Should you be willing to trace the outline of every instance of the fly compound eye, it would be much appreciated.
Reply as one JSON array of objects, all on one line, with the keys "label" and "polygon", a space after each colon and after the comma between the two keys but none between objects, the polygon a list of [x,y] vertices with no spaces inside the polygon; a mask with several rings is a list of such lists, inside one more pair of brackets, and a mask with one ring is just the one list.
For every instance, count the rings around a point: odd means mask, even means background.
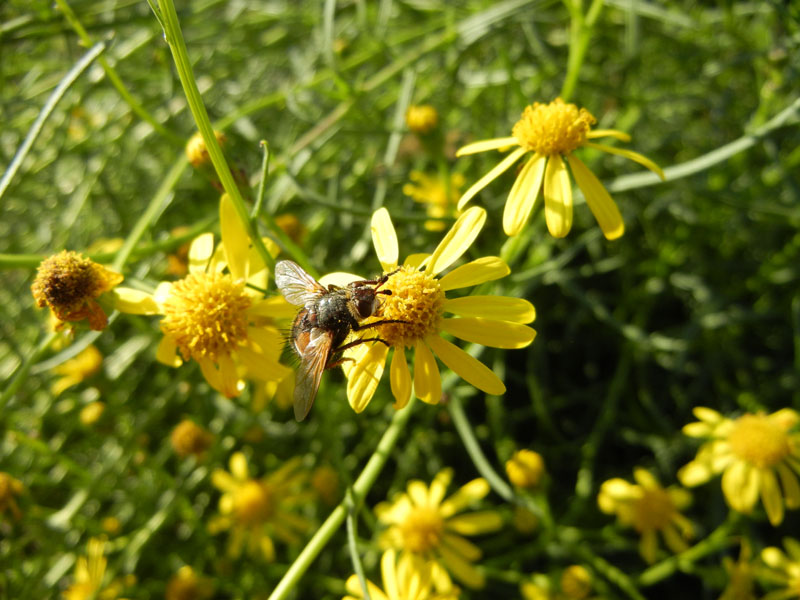
[{"label": "fly compound eye", "polygon": [[358,303],[358,312],[362,318],[366,318],[374,314],[377,309],[378,303],[377,299],[374,295],[370,295],[359,298]]}]

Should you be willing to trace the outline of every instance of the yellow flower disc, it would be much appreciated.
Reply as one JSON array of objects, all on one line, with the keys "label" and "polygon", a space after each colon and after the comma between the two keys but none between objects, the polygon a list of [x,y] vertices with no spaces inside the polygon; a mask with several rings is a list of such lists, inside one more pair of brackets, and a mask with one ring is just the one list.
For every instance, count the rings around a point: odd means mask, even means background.
[{"label": "yellow flower disc", "polygon": [[728,437],[731,449],[736,456],[759,468],[767,468],[775,465],[782,461],[791,451],[789,439],[785,429],[764,414],[746,414],[736,420],[733,428]]},{"label": "yellow flower disc", "polygon": [[444,522],[438,510],[428,507],[414,507],[400,526],[404,548],[414,553],[423,554],[439,546],[444,532]]},{"label": "yellow flower disc", "polygon": [[388,324],[381,326],[380,337],[392,346],[411,346],[415,342],[440,331],[445,294],[438,282],[433,276],[409,267],[402,267],[399,271],[392,275],[385,286],[393,295],[383,296],[381,319],[399,319],[404,323]]},{"label": "yellow flower disc", "polygon": [[558,98],[549,104],[535,103],[525,108],[520,120],[514,126],[512,132],[522,148],[547,156],[558,154],[567,154],[582,146],[586,142],[588,133],[597,120],[584,108],[579,108],[574,104],[567,104]]},{"label": "yellow flower disc", "polygon": [[163,307],[165,316],[161,323],[161,331],[173,340],[185,359],[193,358],[197,359],[206,358],[217,361],[218,356],[228,354],[247,340],[248,321],[245,311],[251,306],[251,300],[244,292],[244,282],[235,283],[230,276],[216,273],[193,273],[173,285]]},{"label": "yellow flower disc", "polygon": [[236,491],[234,495],[234,509],[237,520],[244,525],[254,525],[267,521],[272,514],[273,510],[272,492],[262,481],[250,480],[241,485]]}]

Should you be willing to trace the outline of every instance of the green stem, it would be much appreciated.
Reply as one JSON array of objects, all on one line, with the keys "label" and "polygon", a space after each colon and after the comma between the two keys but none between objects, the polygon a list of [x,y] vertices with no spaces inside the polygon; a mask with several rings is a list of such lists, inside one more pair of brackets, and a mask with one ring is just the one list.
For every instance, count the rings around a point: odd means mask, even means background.
[{"label": "green stem", "polygon": [[354,571],[359,580],[364,600],[371,600],[362,563],[358,552],[356,536],[357,538],[356,508],[354,504],[351,491],[349,489],[345,501],[347,504],[347,509],[346,529],[347,533],[348,547]]},{"label": "green stem", "polygon": [[33,351],[27,356],[9,384],[0,396],[0,414],[2,414],[8,400],[12,397],[25,381],[29,372],[32,367],[47,351],[58,334],[53,331],[47,335]]},{"label": "green stem", "polygon": [[594,0],[585,17],[582,12],[581,2],[565,0],[570,14],[570,42],[566,76],[559,96],[566,102],[574,91],[577,84],[579,75],[591,38],[594,25],[600,13],[604,0]]},{"label": "green stem", "polygon": [[[298,556],[273,591],[267,600],[281,600],[286,598],[312,563],[344,521],[348,513],[349,502],[345,498],[333,511]],[[395,413],[389,426],[383,435],[364,469],[352,487],[352,504],[357,508],[361,504],[380,473],[411,415],[415,401],[414,396],[405,408]]]},{"label": "green stem", "polygon": [[87,67],[98,57],[102,59],[101,53],[106,49],[105,44],[99,43],[91,48],[67,73],[49,97],[3,175],[0,179],[0,197],[2,197],[9,184],[23,162],[34,142],[38,136],[45,122],[59,101],[74,82]]},{"label": "green stem", "polygon": [[593,552],[586,545],[579,545],[573,549],[574,555],[579,557],[607,580],[615,585],[624,592],[633,600],[645,600],[644,596],[638,591],[635,584],[629,576]]},{"label": "green stem", "polygon": [[[179,136],[169,131],[154,118],[130,93],[114,68],[102,55],[98,61],[109,80],[134,113],[150,125],[157,132],[178,148],[183,148],[185,141]],[[57,5],[70,25],[80,38],[82,43],[88,47],[92,45],[93,41],[66,0],[56,0]]]},{"label": "green stem", "polygon": [[242,223],[247,231],[252,242],[264,263],[274,271],[275,261],[266,248],[250,217],[240,190],[235,181],[215,134],[196,82],[188,55],[186,46],[178,20],[173,0],[159,0],[158,4],[161,11],[160,17],[167,41],[171,50],[178,74],[191,111],[223,188],[230,197]]}]

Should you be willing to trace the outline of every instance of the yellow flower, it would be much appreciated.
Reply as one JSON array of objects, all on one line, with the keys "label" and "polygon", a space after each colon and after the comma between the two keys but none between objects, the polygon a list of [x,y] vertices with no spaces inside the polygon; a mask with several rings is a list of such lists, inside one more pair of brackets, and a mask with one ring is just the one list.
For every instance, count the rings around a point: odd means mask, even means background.
[{"label": "yellow flower", "polygon": [[512,136],[474,142],[457,150],[457,157],[490,150],[516,148],[488,173],[471,186],[461,198],[458,205],[459,210],[481,190],[529,152],[533,153],[521,169],[507,199],[503,219],[504,230],[508,236],[518,235],[530,216],[540,189],[544,190],[545,216],[549,233],[558,238],[566,236],[571,229],[573,214],[572,192],[565,160],[584,195],[587,203],[607,239],[616,239],[624,233],[624,225],[620,212],[608,192],[596,177],[573,152],[583,146],[626,157],[657,173],[663,179],[663,172],[655,163],[638,153],[589,141],[597,138],[610,136],[628,142],[631,136],[616,130],[591,130],[596,120],[587,110],[557,99],[549,104],[535,103],[525,108],[520,120],[513,127]]},{"label": "yellow flower", "polygon": [[580,565],[571,565],[564,570],[561,576],[560,585],[563,596],[568,599],[573,600],[584,600],[589,597],[592,590],[592,577],[590,572],[584,567]]},{"label": "yellow flower", "polygon": [[678,477],[685,486],[695,486],[706,482],[714,475],[722,473],[722,489],[727,502],[732,509],[747,514],[751,512],[760,496],[770,523],[775,527],[783,521],[785,504],[788,509],[800,508],[800,483],[797,476],[800,472],[800,432],[791,431],[800,419],[798,413],[790,409],[783,409],[769,415],[763,413],[745,414],[732,420],[709,408],[697,407],[693,412],[700,421],[686,425],[682,430],[686,435],[708,439],[700,448],[695,458],[678,472]]},{"label": "yellow flower", "polygon": [[438,125],[438,114],[435,108],[430,105],[410,105],[407,110],[405,116],[407,125],[410,130],[419,134],[426,134],[433,130]]},{"label": "yellow flower", "polygon": [[[391,291],[391,295],[383,297],[380,315],[371,320],[397,319],[405,322],[378,326],[378,336],[387,343],[362,344],[353,348],[350,355],[354,361],[344,363],[343,368],[348,379],[348,398],[354,410],[359,413],[367,407],[382,375],[390,347],[394,350],[390,371],[390,381],[396,409],[404,407],[410,399],[412,379],[406,357],[406,348],[413,348],[415,356],[413,383],[416,396],[429,404],[437,404],[441,397],[441,379],[434,352],[444,364],[469,383],[488,394],[500,395],[505,392],[505,385],[488,367],[455,345],[443,339],[440,334],[446,333],[466,341],[501,348],[522,348],[531,343],[537,332],[525,325],[535,318],[535,308],[525,299],[499,296],[469,296],[452,299],[446,297],[446,291],[475,285],[503,277],[511,271],[499,257],[483,257],[456,268],[440,279],[435,277],[460,258],[480,232],[486,217],[484,209],[473,207],[464,212],[431,255],[418,254],[409,256],[399,267],[397,237],[388,212],[383,208],[375,212],[372,219],[372,236],[377,255],[384,271],[391,274],[384,288]],[[444,313],[456,314],[459,318],[444,318]]]},{"label": "yellow flower", "polygon": [[99,370],[102,363],[103,357],[97,348],[93,345],[89,345],[76,356],[53,368],[53,372],[61,376],[51,385],[51,391],[54,396],[57,396],[70,387],[78,384],[92,376]]},{"label": "yellow flower", "polygon": [[79,415],[79,419],[82,424],[88,427],[93,425],[99,421],[105,411],[106,404],[100,401],[96,401],[88,404],[82,408]]},{"label": "yellow flower", "polygon": [[408,183],[403,186],[403,193],[416,201],[426,204],[426,214],[433,219],[425,222],[425,229],[432,231],[441,231],[445,229],[446,225],[441,219],[452,216],[456,213],[455,209],[465,178],[460,174],[453,174],[447,179],[437,176],[432,176],[415,170],[410,173],[409,177],[412,183]]},{"label": "yellow flower", "polygon": [[124,580],[118,579],[104,585],[104,581],[107,565],[107,560],[104,555],[105,542],[104,538],[89,538],[86,557],[81,556],[77,559],[74,576],[74,581],[62,594],[64,600],[115,600],[119,598],[123,588],[129,583],[128,578]]},{"label": "yellow flower", "polygon": [[122,275],[109,270],[76,252],[64,250],[58,254],[46,258],[40,265],[31,290],[38,307],[48,306],[57,319],[62,322],[76,322],[86,319],[92,330],[104,330],[108,322],[107,316],[97,299],[120,283],[123,279]]},{"label": "yellow flower", "polygon": [[213,596],[213,583],[207,578],[199,576],[190,566],[186,565],[179,569],[177,573],[171,577],[167,584],[165,592],[165,600],[204,600]]},{"label": "yellow flower", "polygon": [[[459,588],[451,588],[444,592],[438,591],[435,587],[435,580],[434,571],[436,567],[434,563],[425,562],[417,556],[410,553],[402,553],[398,562],[396,558],[396,553],[392,548],[384,552],[381,561],[381,568],[383,583],[383,590],[369,580],[366,581],[370,600],[456,600],[459,596]],[[363,590],[357,575],[351,575],[346,582],[346,589],[349,595],[345,596],[342,600],[364,600]]]},{"label": "yellow flower", "polygon": [[453,477],[453,469],[445,469],[438,473],[429,487],[419,480],[410,481],[405,492],[397,493],[391,502],[382,502],[375,507],[375,513],[381,523],[388,525],[388,529],[381,535],[380,542],[383,548],[393,548],[414,554],[434,562],[439,568],[434,571],[436,588],[440,590],[448,590],[452,586],[448,572],[470,588],[482,588],[485,582],[483,574],[472,564],[483,556],[481,550],[463,537],[496,531],[503,525],[499,513],[490,510],[460,514],[469,506],[485,497],[491,488],[483,478],[474,479],[445,500],[445,493]]},{"label": "yellow flower", "polygon": [[755,569],[751,559],[751,551],[749,543],[746,539],[742,539],[741,543],[739,560],[735,561],[728,556],[723,557],[723,566],[728,576],[729,581],[719,600],[757,600],[753,589],[754,583]]},{"label": "yellow flower", "polygon": [[691,523],[680,511],[687,507],[691,501],[691,497],[687,490],[674,486],[664,489],[650,472],[642,468],[635,468],[634,477],[637,483],[633,484],[619,478],[608,480],[602,484],[598,497],[598,505],[603,512],[616,515],[621,525],[634,527],[641,536],[639,547],[640,554],[649,563],[655,562],[658,548],[657,533],[661,534],[668,548],[676,554],[689,548],[686,539],[692,537],[693,531]]},{"label": "yellow flower", "polygon": [[554,600],[556,597],[551,588],[551,584],[547,577],[541,574],[536,574],[531,581],[525,581],[520,584],[520,590],[522,597],[526,600]]},{"label": "yellow flower", "polygon": [[18,480],[7,473],[0,471],[0,516],[8,509],[16,520],[23,516],[14,497],[21,495],[23,489],[23,484]]},{"label": "yellow flower", "polygon": [[228,195],[223,195],[220,201],[222,244],[215,249],[212,234],[203,234],[194,240],[189,251],[189,274],[177,282],[161,282],[153,294],[126,288],[118,288],[116,307],[122,312],[137,314],[162,314],[161,329],[164,335],[157,350],[157,359],[166,365],[177,367],[185,360],[193,359],[198,362],[205,378],[212,387],[228,397],[236,397],[243,387],[242,378],[249,377],[263,381],[277,381],[287,376],[290,370],[279,362],[284,339],[272,319],[293,317],[294,309],[279,296],[264,297],[260,291],[266,288],[267,270],[257,253],[250,245],[248,236]]},{"label": "yellow flower", "polygon": [[[201,133],[198,131],[190,138],[186,145],[185,150],[186,156],[194,168],[199,168],[210,164],[210,156],[204,140]],[[224,148],[227,143],[227,137],[223,132],[215,130],[214,134],[220,146]]]},{"label": "yellow flower", "polygon": [[545,473],[545,468],[543,459],[539,453],[529,450],[524,449],[515,452],[511,459],[508,460],[505,465],[507,474],[512,484],[520,488],[527,488],[531,489],[537,487],[541,481]]},{"label": "yellow flower", "polygon": [[766,594],[761,600],[788,600],[794,598],[800,598],[800,542],[793,538],[785,537],[783,543],[786,553],[775,547],[766,547],[761,554],[761,559],[768,567],[761,572],[764,577],[779,583],[782,587]]},{"label": "yellow flower", "polygon": [[170,439],[173,449],[179,457],[186,457],[190,455],[200,458],[211,445],[214,439],[212,434],[189,419],[184,419],[171,432]]},{"label": "yellow flower", "polygon": [[230,472],[218,469],[212,473],[212,484],[223,492],[219,502],[220,515],[209,522],[209,529],[213,535],[223,530],[231,530],[228,552],[233,559],[239,557],[244,546],[249,554],[261,553],[266,560],[272,562],[275,558],[273,536],[287,543],[295,544],[301,541],[301,534],[310,529],[310,522],[293,511],[311,501],[312,494],[304,489],[307,482],[307,474],[301,468],[301,460],[297,458],[289,460],[280,468],[263,478],[255,479],[250,477],[246,458],[240,451],[232,455],[229,462]]}]

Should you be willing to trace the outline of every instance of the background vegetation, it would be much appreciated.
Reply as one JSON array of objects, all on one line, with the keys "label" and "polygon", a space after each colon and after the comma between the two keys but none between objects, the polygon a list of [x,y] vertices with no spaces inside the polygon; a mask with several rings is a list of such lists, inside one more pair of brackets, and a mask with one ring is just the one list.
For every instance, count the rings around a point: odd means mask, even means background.
[{"label": "background vegetation", "polygon": [[[698,404],[727,413],[800,407],[800,130],[797,125],[800,37],[796,8],[789,2],[650,2],[607,0],[592,33],[571,100],[591,110],[600,124],[632,133],[631,147],[672,171],[666,183],[643,187],[631,176],[640,167],[617,157],[587,151],[581,155],[613,192],[628,227],[620,241],[606,242],[585,205],[576,206],[574,231],[564,240],[548,236],[540,206],[525,234],[510,242],[502,234],[500,214],[515,173],[504,174],[475,200],[490,213],[485,230],[471,251],[473,257],[513,251],[512,274],[491,290],[528,299],[537,307],[537,340],[524,351],[484,351],[482,358],[504,377],[509,392],[492,398],[457,383],[447,393],[463,401],[472,430],[497,473],[516,448],[532,448],[544,456],[550,482],[538,503],[549,503],[558,534],[519,533],[511,524],[512,505],[493,493],[485,500],[509,519],[503,531],[480,538],[488,589],[464,597],[517,597],[519,583],[535,572],[555,575],[571,563],[588,565],[604,598],[629,597],[604,566],[624,571],[644,597],[716,598],[727,581],[721,557],[738,555],[738,535],[751,539],[756,552],[798,529],[796,512],[774,529],[760,512],[735,523],[709,552],[650,572],[636,552],[637,537],[596,508],[599,483],[646,465],[667,485],[693,456],[697,444],[679,432]],[[507,135],[525,105],[560,95],[571,43],[568,9],[556,1],[255,2],[204,0],[177,4],[196,78],[212,120],[234,140],[233,158],[256,185],[262,156],[258,141],[266,138],[272,153],[265,212],[296,215],[306,230],[299,244],[318,273],[347,270],[369,275],[380,270],[369,239],[369,215],[381,205],[391,210],[403,252],[431,251],[442,235],[424,230],[425,209],[401,192],[411,170],[461,172],[470,184],[497,161],[493,152],[455,160],[453,150],[463,142]],[[212,578],[217,598],[266,597],[301,548],[281,547],[273,565],[251,557],[227,561],[225,535],[211,536],[206,528],[220,498],[208,475],[244,449],[256,474],[264,474],[297,455],[309,469],[328,464],[338,473],[340,496],[363,468],[393,413],[387,380],[363,415],[347,406],[341,373],[327,373],[310,419],[300,424],[275,403],[254,411],[250,391],[231,402],[210,389],[193,362],[175,371],[154,362],[158,320],[123,315],[100,335],[81,332],[65,350],[45,352],[0,407],[0,468],[24,482],[20,520],[5,512],[0,523],[0,595],[10,598],[52,598],[71,581],[76,555],[84,554],[88,536],[103,534],[103,518],[118,518],[120,530],[110,536],[109,571],[137,576],[126,598],[161,598],[167,581],[183,563]],[[187,164],[182,147],[196,129],[161,29],[146,2],[73,0],[66,15],[63,2],[10,0],[0,5],[0,165],[9,165],[54,89],[86,51],[75,28],[78,20],[92,41],[106,41],[103,57],[161,132],[132,111],[97,61],[76,78],[50,114],[0,203],[0,378],[9,386],[45,335],[46,313],[34,309],[29,287],[40,258],[66,248],[89,252],[100,239],[128,238],[144,214],[144,234],[123,270],[127,281],[150,285],[165,278],[167,257],[187,240],[175,228],[215,229],[219,192]],[[441,467],[454,466],[458,485],[479,476],[445,405],[418,407],[358,516],[358,549],[369,577],[377,581],[377,525],[370,508],[415,478],[429,481]],[[353,568],[342,527],[299,585],[297,598],[338,598]],[[92,341],[104,355],[101,372],[56,397],[50,390],[55,367]],[[212,430],[216,439],[204,460],[179,460],[168,441],[171,429],[186,416]],[[698,542],[726,520],[728,511],[716,481],[696,489],[688,515],[697,526]],[[438,141],[428,142],[408,132],[403,117],[409,104],[433,104],[439,112]],[[83,406],[98,400],[107,405],[101,420],[88,427],[78,417]],[[320,523],[331,509],[321,503],[307,510]]]}]

